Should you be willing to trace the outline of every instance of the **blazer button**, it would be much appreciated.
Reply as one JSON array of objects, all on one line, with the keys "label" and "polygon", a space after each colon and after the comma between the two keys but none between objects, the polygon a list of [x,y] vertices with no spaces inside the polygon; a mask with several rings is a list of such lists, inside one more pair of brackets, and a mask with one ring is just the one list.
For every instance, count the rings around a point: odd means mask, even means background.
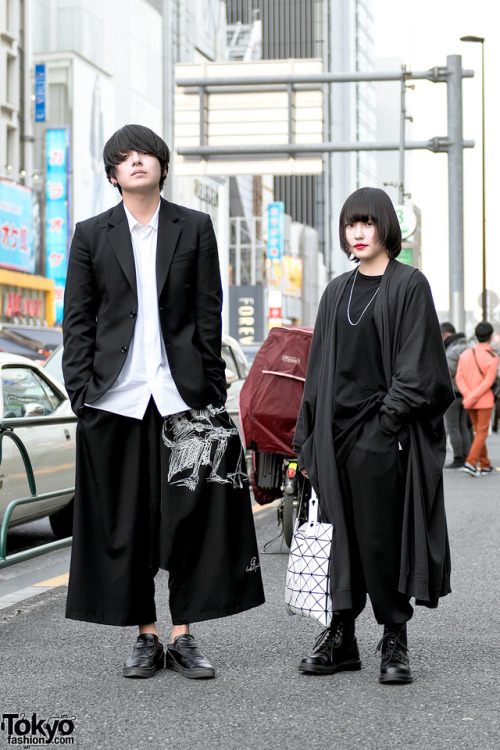
[{"label": "blazer button", "polygon": [[124,346],[121,347],[121,351],[122,353],[126,353],[128,351],[128,347],[124,345]]},{"label": "blazer button", "polygon": [[129,314],[131,318],[136,318],[137,314],[138,313],[134,310],[131,310]]}]

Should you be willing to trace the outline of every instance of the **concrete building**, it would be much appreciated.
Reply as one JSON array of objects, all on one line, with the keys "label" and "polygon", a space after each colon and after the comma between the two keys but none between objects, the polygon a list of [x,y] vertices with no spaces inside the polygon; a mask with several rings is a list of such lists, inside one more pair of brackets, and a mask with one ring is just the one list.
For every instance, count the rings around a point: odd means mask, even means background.
[{"label": "concrete building", "polygon": [[[232,26],[250,24],[258,17],[262,30],[262,59],[313,58],[321,60],[324,72],[369,71],[374,69],[372,30],[373,25],[372,0],[297,0],[293,3],[283,0],[228,0],[228,21]],[[325,154],[323,176],[282,176],[274,178],[274,199],[285,202],[285,211],[296,221],[318,229],[320,240],[319,248],[324,255],[329,277],[345,271],[347,260],[338,247],[337,220],[342,203],[350,192],[363,185],[377,184],[376,157],[371,152]],[[324,124],[324,140],[340,143],[376,140],[376,98],[374,85],[370,83],[325,85]]]},{"label": "concrete building", "polygon": [[0,322],[53,325],[54,321],[54,283],[39,275],[41,270],[39,252],[41,228],[41,174],[34,168],[33,155],[33,79],[30,6],[21,0],[2,0],[0,17]]}]

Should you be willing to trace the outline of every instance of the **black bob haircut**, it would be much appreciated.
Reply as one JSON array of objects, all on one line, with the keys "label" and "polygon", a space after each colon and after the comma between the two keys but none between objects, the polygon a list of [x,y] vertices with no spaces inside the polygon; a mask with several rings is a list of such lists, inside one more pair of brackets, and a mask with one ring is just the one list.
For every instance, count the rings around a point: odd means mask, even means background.
[{"label": "black bob haircut", "polygon": [[478,341],[482,343],[489,341],[492,336],[494,331],[493,327],[490,323],[486,321],[482,321],[476,325],[475,330],[475,334]]},{"label": "black bob haircut", "polygon": [[[162,190],[167,175],[170,157],[169,148],[162,138],[145,126],[134,124],[128,124],[116,131],[104,146],[103,157],[106,175],[111,183],[111,177],[116,178],[115,167],[125,160],[126,156],[133,150],[154,156],[159,160],[161,168],[161,176],[158,189]],[[116,185],[120,193],[122,193],[121,187]]]},{"label": "black bob haircut", "polygon": [[[402,241],[400,225],[392,202],[387,193],[380,188],[364,187],[351,194],[346,200],[340,214],[339,223],[340,246],[349,258],[352,253],[347,242],[345,230],[346,224],[351,223],[372,221],[377,229],[378,242],[386,248],[390,258],[395,258],[400,254]],[[352,260],[358,260],[354,256]]]}]

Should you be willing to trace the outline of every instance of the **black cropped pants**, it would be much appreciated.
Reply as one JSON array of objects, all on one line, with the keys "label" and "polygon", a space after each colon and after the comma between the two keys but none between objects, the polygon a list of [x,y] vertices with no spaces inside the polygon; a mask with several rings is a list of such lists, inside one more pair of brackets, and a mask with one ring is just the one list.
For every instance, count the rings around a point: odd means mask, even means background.
[{"label": "black cropped pants", "polygon": [[367,593],[370,599],[377,622],[386,625],[400,625],[412,618],[413,610],[408,596],[398,591],[400,573],[404,491],[406,468],[406,450],[400,446],[398,437],[382,430],[378,413],[366,423],[360,436],[340,470],[340,476],[350,547],[353,605],[352,616],[357,617],[365,606]]}]

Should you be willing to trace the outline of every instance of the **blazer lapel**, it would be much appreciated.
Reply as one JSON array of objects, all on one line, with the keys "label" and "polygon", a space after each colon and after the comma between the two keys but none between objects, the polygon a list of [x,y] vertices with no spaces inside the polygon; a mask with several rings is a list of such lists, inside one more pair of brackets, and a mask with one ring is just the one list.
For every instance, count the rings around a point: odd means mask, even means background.
[{"label": "blazer lapel", "polygon": [[174,206],[162,198],[159,215],[157,246],[156,261],[157,292],[159,297],[165,283],[175,250],[181,233],[181,229],[178,223],[182,219]]},{"label": "blazer lapel", "polygon": [[119,203],[113,210],[108,220],[108,224],[113,226],[108,233],[108,237],[122,269],[131,287],[137,296],[137,289],[134,258],[129,226],[123,206],[123,203]]}]

